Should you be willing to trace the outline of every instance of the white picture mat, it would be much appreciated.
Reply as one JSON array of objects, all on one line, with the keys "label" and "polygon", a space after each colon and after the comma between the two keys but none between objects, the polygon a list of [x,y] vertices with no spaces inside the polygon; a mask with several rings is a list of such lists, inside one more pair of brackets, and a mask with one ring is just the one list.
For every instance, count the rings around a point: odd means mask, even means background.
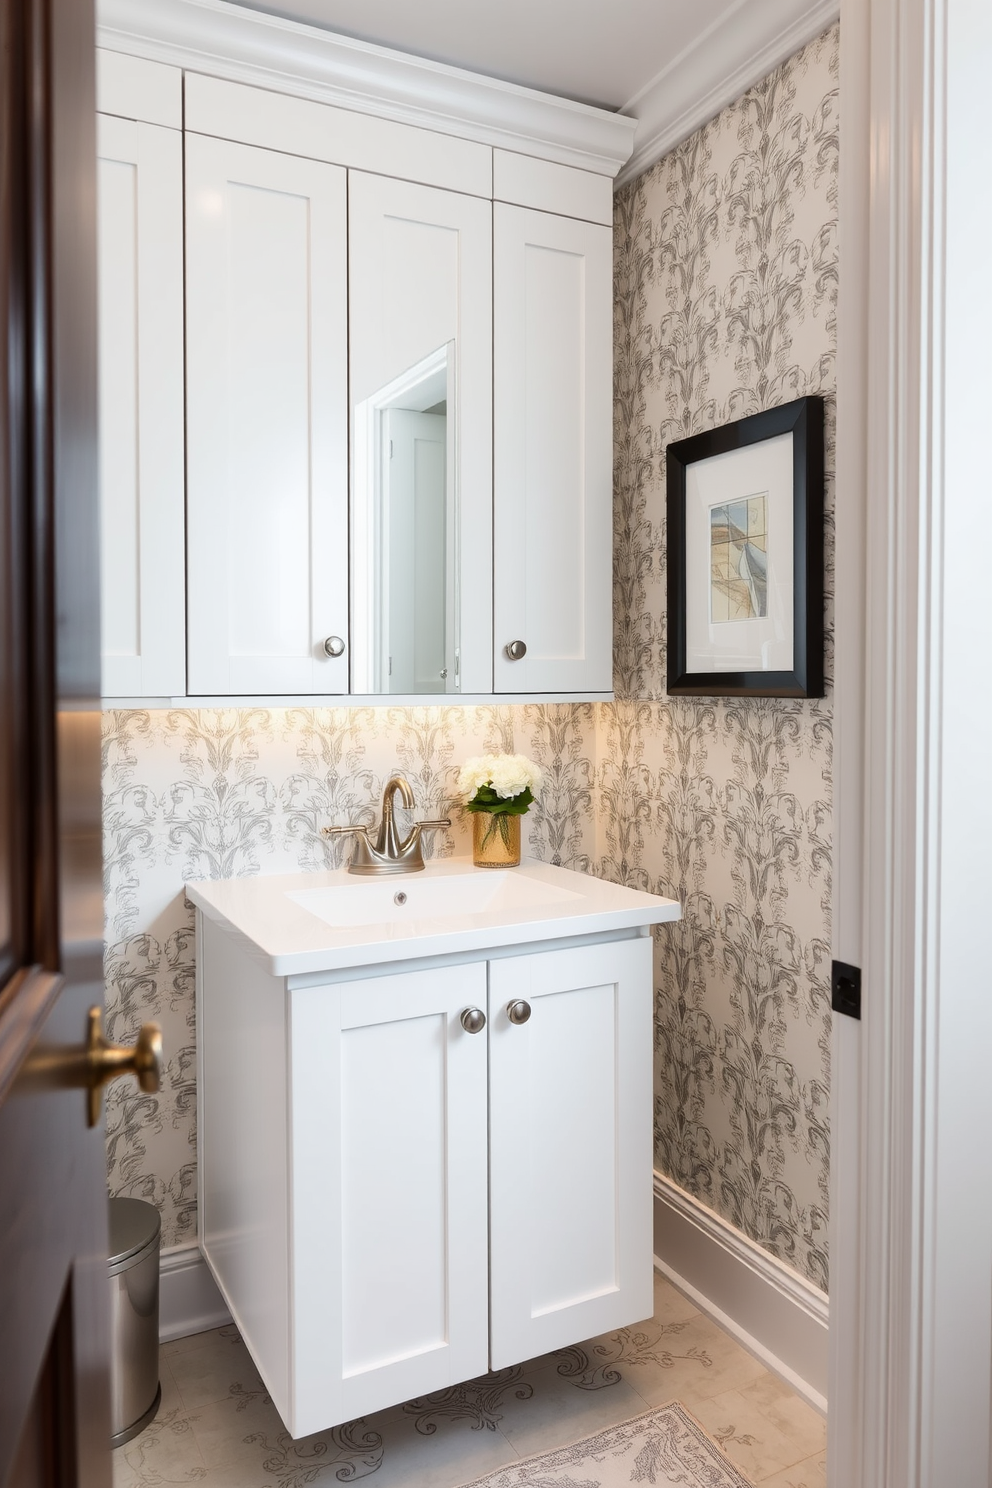
[{"label": "white picture mat", "polygon": [[[792,671],[794,667],[794,543],[793,432],[690,463],[686,468],[685,493],[686,573],[686,671],[693,674],[753,671]],[[710,511],[714,506],[732,503],[767,492],[767,616],[758,618],[712,623],[710,617],[711,567]]]}]

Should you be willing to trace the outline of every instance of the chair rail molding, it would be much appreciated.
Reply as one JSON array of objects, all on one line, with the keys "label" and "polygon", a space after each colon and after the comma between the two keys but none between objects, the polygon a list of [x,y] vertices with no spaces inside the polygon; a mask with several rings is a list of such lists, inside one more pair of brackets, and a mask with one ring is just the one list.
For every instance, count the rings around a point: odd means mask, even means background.
[{"label": "chair rail molding", "polygon": [[[992,1124],[992,999],[988,995],[988,848],[992,833],[992,797],[984,786],[992,725],[992,695],[973,665],[992,643],[981,542],[992,366],[989,356],[987,245],[992,237],[992,198],[975,184],[984,179],[985,96],[992,59],[992,7],[975,0],[865,0],[863,26],[854,2],[841,27],[842,65],[863,78],[867,104],[843,148],[864,153],[867,192],[861,244],[848,233],[844,263],[854,254],[867,262],[866,335],[852,325],[858,296],[845,297],[840,322],[841,347],[863,348],[866,409],[866,551],[863,1012],[860,1059],[860,1153],[852,1177],[834,1164],[831,1201],[841,1278],[833,1289],[832,1380],[849,1370],[854,1382],[831,1397],[830,1488],[982,1488],[989,1483],[992,1359],[992,1189],[975,1159]],[[841,1049],[838,1087],[849,1078],[851,1049]]]},{"label": "chair rail molding", "polygon": [[632,154],[617,176],[617,187],[638,176],[835,22],[840,12],[840,0],[737,0],[682,52],[669,59],[652,81],[624,105],[623,113],[637,121]]},{"label": "chair rail molding", "polygon": [[105,48],[476,141],[613,177],[630,155],[636,121],[608,111],[354,39],[317,27],[219,0],[97,0],[97,45]]}]

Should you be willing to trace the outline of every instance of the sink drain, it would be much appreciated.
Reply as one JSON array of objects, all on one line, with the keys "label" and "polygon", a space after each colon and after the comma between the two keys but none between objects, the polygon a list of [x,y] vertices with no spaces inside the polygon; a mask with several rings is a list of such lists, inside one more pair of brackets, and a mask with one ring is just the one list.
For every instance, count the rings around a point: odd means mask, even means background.
[{"label": "sink drain", "polygon": [[401,906],[407,902],[407,894],[403,891],[398,891],[394,896],[394,904]]}]

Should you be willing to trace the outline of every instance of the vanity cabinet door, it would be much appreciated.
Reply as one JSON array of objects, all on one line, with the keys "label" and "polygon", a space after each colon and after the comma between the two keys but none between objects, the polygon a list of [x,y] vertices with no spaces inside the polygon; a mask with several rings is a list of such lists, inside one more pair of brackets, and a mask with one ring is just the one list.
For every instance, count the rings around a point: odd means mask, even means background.
[{"label": "vanity cabinet door", "polygon": [[[490,964],[491,1368],[498,1369],[644,1318],[652,1313],[652,939],[641,938],[496,960]],[[522,1002],[531,1008],[526,1022],[512,1023],[507,1009]]]},{"label": "vanity cabinet door", "polygon": [[[494,672],[496,693],[610,691],[612,687],[612,236],[609,227],[498,203],[494,204]],[[523,642],[526,653],[514,660],[507,647]]]},{"label": "vanity cabinet door", "polygon": [[100,502],[101,546],[102,695],[110,697],[173,696],[185,693],[182,137],[179,130],[125,118],[97,115]]},{"label": "vanity cabinet door", "polygon": [[485,1372],[488,1346],[486,1036],[467,1032],[459,1021],[465,1008],[486,1006],[486,967],[476,964],[410,972],[292,992],[292,1006],[293,1373],[295,1405],[290,1427],[296,1437],[459,1382]]},{"label": "vanity cabinet door", "polygon": [[188,687],[190,694],[294,694],[348,692],[348,632],[346,172],[337,166],[187,133],[186,148]]}]

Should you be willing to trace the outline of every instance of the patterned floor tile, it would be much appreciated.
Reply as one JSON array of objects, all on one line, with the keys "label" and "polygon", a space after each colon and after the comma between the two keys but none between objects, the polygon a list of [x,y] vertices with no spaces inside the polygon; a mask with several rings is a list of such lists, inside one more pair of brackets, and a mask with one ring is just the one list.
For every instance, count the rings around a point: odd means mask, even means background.
[{"label": "patterned floor tile", "polygon": [[468,1416],[412,1415],[405,1406],[367,1418],[367,1424],[382,1435],[383,1448],[382,1463],[368,1487],[373,1488],[456,1488],[477,1476],[518,1460],[518,1454],[498,1426]]},{"label": "patterned floor tile", "polygon": [[682,1400],[692,1411],[695,1403],[751,1383],[767,1374],[764,1366],[704,1315],[698,1314],[682,1323],[645,1325],[642,1329],[621,1330],[612,1349],[611,1366],[620,1369],[649,1404],[661,1404],[673,1399]]},{"label": "patterned floor tile", "polygon": [[577,1390],[570,1381],[562,1377],[556,1364],[552,1363],[544,1368],[529,1373],[524,1377],[533,1390],[532,1398],[524,1400],[510,1398],[505,1402],[499,1427],[521,1457],[534,1455],[554,1446],[568,1444],[608,1426],[641,1414],[646,1408],[643,1398],[623,1378],[614,1382],[607,1388],[593,1392]]},{"label": "patterned floor tile", "polygon": [[826,1454],[822,1453],[814,1457],[809,1458],[769,1477],[762,1477],[759,1481],[760,1488],[826,1488]]},{"label": "patterned floor tile", "polygon": [[203,1406],[225,1399],[235,1386],[250,1392],[262,1391],[262,1383],[255,1366],[236,1329],[231,1325],[216,1332],[210,1342],[196,1349],[172,1354],[166,1360],[186,1412],[191,1412]]},{"label": "patterned floor tile", "polygon": [[113,1453],[114,1488],[145,1488],[150,1485],[176,1485],[198,1482],[206,1476],[206,1469],[189,1421],[176,1409],[166,1412],[160,1411],[155,1420],[139,1435]]},{"label": "patterned floor tile", "polygon": [[699,1309],[664,1276],[656,1271],[654,1285],[654,1309],[653,1322],[662,1324],[683,1322],[699,1315]]},{"label": "patterned floor tile", "polygon": [[678,1399],[761,1488],[825,1488],[823,1419],[660,1276],[656,1279],[654,1316],[647,1321],[429,1395],[299,1441],[290,1439],[235,1328],[229,1326],[163,1345],[161,1352],[162,1407],[156,1421],[137,1439],[114,1453],[114,1488],[164,1488],[193,1483],[199,1488],[315,1488],[370,1479],[370,1488],[454,1488],[551,1448],[562,1447],[643,1414],[647,1408]]},{"label": "patterned floor tile", "polygon": [[744,1392],[731,1390],[709,1400],[696,1402],[692,1407],[692,1413],[712,1438],[719,1443],[731,1458],[755,1481],[791,1466],[811,1454],[805,1449],[802,1436],[791,1436],[764,1413],[755,1399]]},{"label": "patterned floor tile", "polygon": [[792,1389],[776,1376],[767,1373],[739,1392],[748,1403],[753,1405],[783,1433],[798,1450],[798,1460],[824,1453],[826,1448],[826,1419],[798,1396]]},{"label": "patterned floor tile", "polygon": [[219,1327],[188,1335],[162,1343],[160,1351],[163,1356],[168,1358],[175,1354],[209,1346],[217,1340],[224,1330]]}]

